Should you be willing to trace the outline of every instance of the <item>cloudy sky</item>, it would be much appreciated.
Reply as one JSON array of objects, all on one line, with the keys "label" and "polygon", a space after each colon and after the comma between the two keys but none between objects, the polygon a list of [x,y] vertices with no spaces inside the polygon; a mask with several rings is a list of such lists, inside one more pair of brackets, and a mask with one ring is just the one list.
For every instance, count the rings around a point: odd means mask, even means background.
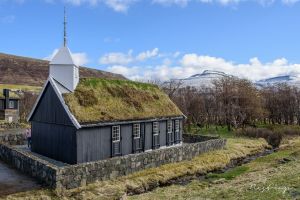
[{"label": "cloudy sky", "polygon": [[67,5],[68,19],[68,45],[73,53],[74,58],[78,64],[113,72],[120,73],[131,79],[157,79],[184,78],[208,69],[221,71],[253,80],[257,80],[279,75],[293,74],[300,76],[300,2],[296,0],[0,0],[0,52],[45,59],[49,59],[62,44],[62,36],[63,6]]}]

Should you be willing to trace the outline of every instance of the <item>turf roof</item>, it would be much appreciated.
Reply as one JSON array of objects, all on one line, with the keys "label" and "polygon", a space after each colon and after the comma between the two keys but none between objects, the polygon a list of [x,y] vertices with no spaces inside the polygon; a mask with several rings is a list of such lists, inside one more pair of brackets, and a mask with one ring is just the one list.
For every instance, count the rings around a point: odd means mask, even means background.
[{"label": "turf roof", "polygon": [[170,100],[168,96],[155,85],[124,80],[111,80],[96,78],[82,78],[80,81],[76,89],[73,93],[64,94],[63,96],[66,103],[72,113],[77,119],[82,124],[96,123],[129,120],[157,118],[179,116],[183,115],[176,105]]}]

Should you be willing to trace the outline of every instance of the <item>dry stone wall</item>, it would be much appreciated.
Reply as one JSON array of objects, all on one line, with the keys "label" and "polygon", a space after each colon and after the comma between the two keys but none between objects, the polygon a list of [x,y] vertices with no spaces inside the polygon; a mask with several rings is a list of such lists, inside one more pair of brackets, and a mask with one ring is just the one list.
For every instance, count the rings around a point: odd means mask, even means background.
[{"label": "dry stone wall", "polygon": [[27,142],[26,141],[25,137],[23,133],[17,133],[13,134],[9,133],[5,134],[7,133],[1,133],[0,136],[0,143],[2,143],[10,145],[23,145]]},{"label": "dry stone wall", "polygon": [[56,186],[56,174],[58,169],[54,166],[52,166],[47,162],[32,155],[28,152],[25,152],[4,144],[0,144],[0,159],[5,162],[11,165],[15,168],[22,172],[35,178],[40,182],[45,184],[50,187],[55,188]]},{"label": "dry stone wall", "polygon": [[57,187],[67,188],[68,189],[83,186],[91,182],[113,179],[117,177],[127,175],[134,172],[153,167],[157,167],[164,164],[182,161],[185,160],[189,160],[202,153],[214,150],[221,149],[226,145],[226,139],[215,139],[208,141],[190,144],[183,144],[182,146],[178,146],[169,148],[156,150],[137,154],[132,154],[120,157],[117,157],[105,160],[81,164],[68,166],[60,169],[57,175]]},{"label": "dry stone wall", "polygon": [[189,160],[200,154],[213,150],[222,149],[226,144],[226,139],[213,139],[206,141],[187,144],[185,143],[180,146],[176,146],[168,148],[155,150],[149,152],[145,152],[137,154],[132,154],[120,157],[117,157],[99,161],[60,167],[50,164],[45,161],[33,156],[29,153],[23,152],[7,145],[0,144],[0,159],[11,164],[16,168],[23,172],[32,176],[51,187],[59,190],[64,189],[69,189],[87,185],[88,184],[97,181],[112,179],[145,169],[159,166],[164,164],[182,161],[185,160]]}]

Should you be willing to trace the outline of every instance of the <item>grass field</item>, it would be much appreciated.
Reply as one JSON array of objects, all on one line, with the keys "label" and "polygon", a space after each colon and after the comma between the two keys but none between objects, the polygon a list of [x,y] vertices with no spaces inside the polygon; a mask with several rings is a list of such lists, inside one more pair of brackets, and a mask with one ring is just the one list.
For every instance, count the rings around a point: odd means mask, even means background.
[{"label": "grass field", "polygon": [[42,88],[37,86],[33,86],[21,85],[5,84],[0,84],[0,90],[7,89],[12,89],[16,90],[29,91],[37,93],[39,93]]},{"label": "grass field", "polygon": [[235,136],[235,130],[229,131],[228,130],[226,126],[223,126],[211,125],[208,127],[199,127],[195,125],[192,125],[188,128],[186,125],[185,133],[197,134],[209,136],[218,136],[224,138],[234,138]]},{"label": "grass field", "polygon": [[141,199],[145,200],[166,199],[250,199],[268,199],[273,200],[278,199],[300,199],[300,138],[297,139],[286,141],[278,152],[257,159],[249,163],[239,167],[237,167],[222,174],[209,174],[206,180],[202,181],[194,181],[185,186],[174,185],[169,187],[160,188],[148,193],[140,195],[129,197],[129,199]]}]

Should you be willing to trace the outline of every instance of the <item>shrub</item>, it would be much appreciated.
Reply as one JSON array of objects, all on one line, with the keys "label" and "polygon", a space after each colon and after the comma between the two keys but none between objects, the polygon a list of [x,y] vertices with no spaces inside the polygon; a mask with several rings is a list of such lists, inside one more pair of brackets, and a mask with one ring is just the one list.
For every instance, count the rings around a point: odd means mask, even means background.
[{"label": "shrub", "polygon": [[240,136],[244,136],[252,138],[264,138],[268,143],[270,145],[274,148],[278,148],[281,142],[283,135],[284,135],[282,131],[272,131],[268,129],[264,128],[257,128],[247,127],[249,128],[241,129],[240,129],[236,131],[236,135]]},{"label": "shrub", "polygon": [[278,148],[281,142],[283,135],[281,132],[277,131],[273,132],[272,134],[270,134],[265,138],[269,145],[270,145],[274,148]]},{"label": "shrub", "polygon": [[300,130],[298,129],[297,129],[290,127],[285,127],[281,129],[280,132],[282,132],[283,135],[287,135],[291,136],[300,135]]}]

